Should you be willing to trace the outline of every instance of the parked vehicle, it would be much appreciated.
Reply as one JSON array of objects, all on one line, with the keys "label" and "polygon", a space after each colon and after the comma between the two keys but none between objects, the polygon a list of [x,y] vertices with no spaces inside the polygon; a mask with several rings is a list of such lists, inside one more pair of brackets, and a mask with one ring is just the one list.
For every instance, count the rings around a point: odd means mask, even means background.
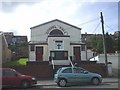
[{"label": "parked vehicle", "polygon": [[93,73],[86,70],[80,67],[63,67],[59,69],[54,76],[54,79],[58,86],[63,87],[70,83],[76,83],[74,84],[83,83],[90,83],[94,85],[99,85],[102,81],[102,76],[96,73]]},{"label": "parked vehicle", "polygon": [[8,68],[0,68],[0,72],[2,72],[2,75],[0,77],[0,81],[2,78],[2,85],[3,89],[5,87],[15,87],[24,88],[28,88],[32,86],[37,84],[36,78],[32,77],[33,76],[23,75],[21,74],[14,69]]}]

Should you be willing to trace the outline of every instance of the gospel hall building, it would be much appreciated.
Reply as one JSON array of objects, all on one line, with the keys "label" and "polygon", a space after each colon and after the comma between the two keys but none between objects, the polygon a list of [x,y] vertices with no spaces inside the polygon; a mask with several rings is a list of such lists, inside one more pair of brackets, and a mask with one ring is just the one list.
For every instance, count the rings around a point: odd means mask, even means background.
[{"label": "gospel hall building", "polygon": [[31,27],[31,39],[29,43],[29,62],[41,62],[53,60],[55,65],[69,65],[70,63],[70,59],[75,61],[79,61],[86,60],[85,45],[86,44],[82,42],[81,35],[81,28],[75,26],[60,20],[56,19],[36,26]]}]

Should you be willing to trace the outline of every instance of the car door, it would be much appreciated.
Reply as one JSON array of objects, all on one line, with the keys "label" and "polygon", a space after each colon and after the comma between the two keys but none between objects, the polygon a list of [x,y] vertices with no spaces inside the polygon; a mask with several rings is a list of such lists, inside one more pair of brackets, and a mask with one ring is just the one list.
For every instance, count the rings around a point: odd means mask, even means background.
[{"label": "car door", "polygon": [[80,76],[79,69],[77,68],[73,68],[73,75],[76,83],[80,81],[81,77]]},{"label": "car door", "polygon": [[86,73],[84,72],[88,72],[84,69],[80,68],[74,68],[74,75],[77,83],[78,82],[88,82],[90,78],[89,73],[90,72]]},{"label": "car door", "polygon": [[3,80],[3,84],[6,86],[18,86],[20,81],[18,80],[20,80],[18,76],[17,75],[16,71],[7,69],[8,70],[4,70]]},{"label": "car door", "polygon": [[75,82],[74,74],[72,68],[66,68],[66,69],[62,71],[62,76],[67,79],[67,81],[71,83],[74,82]]}]

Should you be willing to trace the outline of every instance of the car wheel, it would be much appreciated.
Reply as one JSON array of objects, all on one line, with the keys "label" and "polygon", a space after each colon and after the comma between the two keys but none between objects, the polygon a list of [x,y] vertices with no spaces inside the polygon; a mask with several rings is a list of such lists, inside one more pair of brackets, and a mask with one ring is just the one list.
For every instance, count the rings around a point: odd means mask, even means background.
[{"label": "car wheel", "polygon": [[58,83],[58,86],[63,87],[65,87],[67,83],[68,82],[64,79],[60,79]]},{"label": "car wheel", "polygon": [[93,78],[92,80],[92,84],[95,85],[99,85],[100,83],[99,79],[97,78]]},{"label": "car wheel", "polygon": [[28,81],[22,81],[21,83],[21,87],[24,88],[29,88],[30,86],[30,82]]}]

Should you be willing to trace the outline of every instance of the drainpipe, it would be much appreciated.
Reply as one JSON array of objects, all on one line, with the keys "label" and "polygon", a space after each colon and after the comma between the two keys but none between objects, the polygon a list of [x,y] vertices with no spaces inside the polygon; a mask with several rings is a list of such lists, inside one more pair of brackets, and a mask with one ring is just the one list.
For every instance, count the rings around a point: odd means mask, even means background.
[{"label": "drainpipe", "polygon": [[86,37],[85,38],[85,46],[86,58],[86,62],[88,60],[87,55],[87,48]]},{"label": "drainpipe", "polygon": [[86,55],[86,62],[88,60],[87,57],[87,45],[85,45],[85,49]]}]

